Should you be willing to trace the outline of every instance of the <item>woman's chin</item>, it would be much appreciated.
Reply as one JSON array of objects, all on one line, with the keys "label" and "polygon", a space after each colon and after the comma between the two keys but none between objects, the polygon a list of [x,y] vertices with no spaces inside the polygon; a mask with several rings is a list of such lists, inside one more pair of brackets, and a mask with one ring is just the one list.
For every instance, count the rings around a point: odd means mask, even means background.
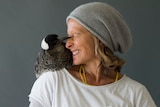
[{"label": "woman's chin", "polygon": [[80,65],[82,63],[76,62],[78,61],[73,61],[73,64],[76,65]]}]

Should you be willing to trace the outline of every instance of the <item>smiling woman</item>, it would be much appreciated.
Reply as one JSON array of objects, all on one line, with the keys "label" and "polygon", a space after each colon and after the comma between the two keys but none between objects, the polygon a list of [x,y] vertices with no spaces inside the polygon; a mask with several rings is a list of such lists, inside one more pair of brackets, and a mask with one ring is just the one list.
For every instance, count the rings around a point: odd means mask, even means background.
[{"label": "smiling woman", "polygon": [[96,57],[95,56],[94,49],[95,49],[95,45],[94,40],[91,33],[88,31],[78,23],[75,20],[71,19],[70,18],[68,25],[68,34],[69,34],[71,38],[67,40],[66,45],[66,47],[72,51],[73,55],[73,63],[76,65],[83,64],[81,63],[87,62],[89,63],[93,61],[94,62],[92,58]]},{"label": "smiling woman", "polygon": [[121,69],[125,63],[123,59],[115,55],[115,52],[124,53],[130,48],[132,41],[130,31],[127,25],[122,17],[118,11],[111,6],[105,3],[99,2],[94,2],[85,4],[79,6],[70,13],[66,20],[67,22],[67,31],[70,38],[66,42],[66,46],[72,53],[73,61],[74,65],[68,69],[65,68],[56,72],[51,71],[43,74],[37,79],[32,88],[30,95],[30,107],[156,107],[156,106],[149,93],[145,86],[140,83],[121,73]]}]

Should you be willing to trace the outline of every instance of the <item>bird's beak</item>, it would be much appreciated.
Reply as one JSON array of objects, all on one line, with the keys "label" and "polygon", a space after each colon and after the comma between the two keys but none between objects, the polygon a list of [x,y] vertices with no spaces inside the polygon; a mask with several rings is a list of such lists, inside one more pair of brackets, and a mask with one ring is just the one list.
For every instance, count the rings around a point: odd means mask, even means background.
[{"label": "bird's beak", "polygon": [[60,40],[63,41],[64,41],[72,37],[64,37]]}]

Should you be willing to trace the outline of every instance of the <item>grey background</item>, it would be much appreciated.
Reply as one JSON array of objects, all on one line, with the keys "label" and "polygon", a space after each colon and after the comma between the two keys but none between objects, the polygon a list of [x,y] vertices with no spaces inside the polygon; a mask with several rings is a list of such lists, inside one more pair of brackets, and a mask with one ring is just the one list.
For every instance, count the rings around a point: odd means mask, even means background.
[{"label": "grey background", "polygon": [[[33,64],[38,51],[40,50],[40,42],[44,36],[50,33],[56,33],[62,35],[66,35],[66,28],[65,19],[69,12],[79,5],[83,3],[89,2],[94,0],[0,0],[0,107],[28,107],[28,95],[33,84],[35,80],[33,69]],[[125,54],[121,56],[128,61],[124,67],[122,72],[128,75],[134,79],[140,82],[146,86],[150,92],[158,107],[160,107],[160,89],[159,78],[160,74],[159,70],[160,64],[160,47],[159,49],[160,41],[159,43],[160,37],[159,29],[160,21],[160,7],[159,5],[160,1],[156,0],[96,0],[107,2],[119,10],[126,20],[132,32],[133,38],[133,45],[129,51]]]}]

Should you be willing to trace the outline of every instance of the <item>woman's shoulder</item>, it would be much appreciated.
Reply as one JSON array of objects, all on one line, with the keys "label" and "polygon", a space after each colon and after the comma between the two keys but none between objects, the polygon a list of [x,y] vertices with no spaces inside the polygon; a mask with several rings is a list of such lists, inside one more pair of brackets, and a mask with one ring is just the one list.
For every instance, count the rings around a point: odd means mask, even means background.
[{"label": "woman's shoulder", "polygon": [[65,67],[64,69],[59,70],[55,71],[57,70],[54,71],[50,70],[46,71],[39,76],[39,79],[38,77],[36,81],[44,82],[49,81],[53,81],[51,82],[55,81],[55,80],[59,74],[65,72],[66,71]]},{"label": "woman's shoulder", "polygon": [[44,73],[42,73],[38,79],[42,79],[43,77],[43,79],[47,78],[51,78],[53,76],[57,74],[55,73],[59,71],[46,70]]},{"label": "woman's shoulder", "polygon": [[121,78],[120,83],[124,85],[121,86],[126,86],[136,90],[136,89],[140,90],[138,89],[145,89],[145,86],[143,84],[136,80],[126,75],[125,75]]}]

